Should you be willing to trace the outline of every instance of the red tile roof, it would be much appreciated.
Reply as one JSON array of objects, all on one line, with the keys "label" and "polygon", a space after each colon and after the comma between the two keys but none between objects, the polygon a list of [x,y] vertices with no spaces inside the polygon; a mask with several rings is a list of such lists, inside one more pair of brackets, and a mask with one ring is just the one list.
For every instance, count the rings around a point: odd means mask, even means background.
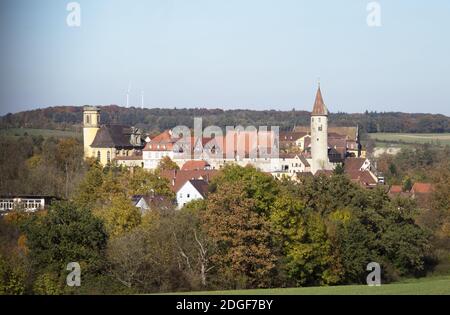
[{"label": "red tile roof", "polygon": [[432,184],[428,183],[415,183],[412,188],[411,191],[412,193],[423,194],[427,194],[432,192]]},{"label": "red tile roof", "polygon": [[179,171],[173,170],[166,170],[161,172],[161,176],[169,180],[170,187],[172,191],[177,192],[188,180],[197,179],[202,179],[208,182],[215,176],[217,175],[218,171],[214,170],[177,170]]},{"label": "red tile roof", "polygon": [[281,142],[294,142],[307,135],[307,133],[305,132],[294,132],[288,131],[290,132],[280,132],[279,134],[279,138]]},{"label": "red tile roof", "polygon": [[374,175],[369,171],[350,170],[352,171],[346,171],[345,173],[352,181],[357,182],[363,186],[368,187],[372,187],[377,185],[378,181]]},{"label": "red tile roof", "polygon": [[198,170],[204,170],[209,167],[210,167],[210,164],[205,161],[201,160],[202,161],[190,160],[192,161],[188,161],[182,166],[181,170],[185,171]]},{"label": "red tile roof", "polygon": [[178,139],[174,138],[172,138],[171,130],[167,130],[153,138],[150,142],[148,142],[143,150],[146,151],[172,151],[173,149],[174,144],[176,143]]},{"label": "red tile roof", "polygon": [[348,171],[359,171],[363,165],[366,160],[365,158],[347,158],[344,163],[345,170]]},{"label": "red tile roof", "polygon": [[389,193],[392,194],[398,194],[402,193],[403,190],[401,185],[392,185],[389,190]]}]

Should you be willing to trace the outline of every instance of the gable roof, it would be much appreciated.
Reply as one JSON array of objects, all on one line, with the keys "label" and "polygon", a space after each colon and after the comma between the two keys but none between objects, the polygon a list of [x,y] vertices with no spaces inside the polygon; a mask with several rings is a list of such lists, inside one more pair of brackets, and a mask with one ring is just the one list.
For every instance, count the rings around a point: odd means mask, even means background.
[{"label": "gable roof", "polygon": [[299,157],[301,161],[304,165],[306,167],[310,167],[310,164],[309,163],[305,157],[306,156],[300,155]]},{"label": "gable roof", "polygon": [[183,164],[181,170],[203,170],[211,166],[210,165],[208,162],[207,162],[203,160],[190,160]]},{"label": "gable roof", "polygon": [[344,167],[346,171],[359,171],[364,164],[366,160],[365,158],[347,158],[344,163]]},{"label": "gable roof", "polygon": [[161,172],[161,176],[169,180],[169,184],[172,191],[176,192],[189,180],[196,179],[200,179],[204,180],[208,182],[219,172],[215,170],[165,170]]},{"label": "gable roof", "polygon": [[132,131],[130,127],[123,125],[102,125],[98,131],[91,146],[93,148],[104,148],[121,147],[130,148],[135,147],[130,143]]},{"label": "gable roof", "polygon": [[314,106],[311,115],[314,116],[326,116],[328,115],[328,111],[324,103],[320,87],[320,85],[317,91]]},{"label": "gable roof", "polygon": [[280,132],[279,134],[279,138],[281,142],[293,142],[298,140],[308,135],[307,133],[302,131],[298,132],[293,131],[290,131],[286,132]]},{"label": "gable roof", "polygon": [[431,193],[432,189],[432,184],[428,183],[415,183],[410,191],[414,193],[425,194]]},{"label": "gable roof", "polygon": [[369,187],[373,187],[377,185],[378,181],[376,177],[369,171],[350,170],[345,172],[350,179],[351,180],[355,182],[357,182],[363,186]]},{"label": "gable roof", "polygon": [[173,149],[173,145],[179,140],[176,137],[172,138],[172,134],[171,130],[165,130],[165,131],[159,134],[152,139],[146,144],[144,150],[142,151],[165,151],[169,150],[169,151]]},{"label": "gable roof", "polygon": [[[204,197],[205,197],[208,192],[208,184],[205,180],[193,179],[195,180],[190,180],[187,182],[191,183],[194,188]],[[181,187],[180,188],[181,190]]]},{"label": "gable roof", "polygon": [[[332,126],[328,126],[328,137],[331,138],[339,138],[339,136],[347,137],[345,138],[348,140],[357,141],[359,136],[359,134],[358,127],[344,127]],[[295,126],[293,130],[295,132],[304,132],[309,133],[310,131],[310,126]]]},{"label": "gable roof", "polygon": [[399,194],[403,192],[402,186],[400,185],[392,185],[389,190],[389,194]]}]

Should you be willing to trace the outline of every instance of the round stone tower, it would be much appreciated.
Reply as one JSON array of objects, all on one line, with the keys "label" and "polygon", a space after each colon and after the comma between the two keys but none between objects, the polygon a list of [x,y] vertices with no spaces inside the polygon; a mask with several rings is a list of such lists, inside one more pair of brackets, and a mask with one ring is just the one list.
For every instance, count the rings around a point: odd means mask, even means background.
[{"label": "round stone tower", "polygon": [[319,85],[317,92],[313,110],[311,114],[311,157],[312,161],[311,170],[313,174],[320,170],[326,170],[330,169],[330,165],[328,157],[328,111],[324,103],[322,96],[321,90]]}]

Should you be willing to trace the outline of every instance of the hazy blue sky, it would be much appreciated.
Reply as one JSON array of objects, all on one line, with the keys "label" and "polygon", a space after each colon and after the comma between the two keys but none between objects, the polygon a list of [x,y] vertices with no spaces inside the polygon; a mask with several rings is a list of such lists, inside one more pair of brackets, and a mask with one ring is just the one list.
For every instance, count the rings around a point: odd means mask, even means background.
[{"label": "hazy blue sky", "polygon": [[127,87],[131,80],[131,105],[140,105],[140,91],[144,90],[146,107],[189,107],[311,110],[319,75],[326,103],[331,111],[362,112],[366,110],[443,113],[450,116],[450,0],[380,0],[382,26],[378,28],[368,27],[366,21],[368,0],[93,0],[79,0],[81,7],[81,28],[69,28],[66,23],[68,0],[0,0],[0,114],[56,105],[125,104]]}]

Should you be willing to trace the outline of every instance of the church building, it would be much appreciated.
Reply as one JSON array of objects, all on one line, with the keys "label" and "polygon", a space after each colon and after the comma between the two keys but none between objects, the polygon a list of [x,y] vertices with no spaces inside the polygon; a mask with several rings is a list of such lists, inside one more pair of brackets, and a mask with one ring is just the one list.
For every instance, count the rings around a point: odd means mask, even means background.
[{"label": "church building", "polygon": [[141,130],[137,128],[118,124],[100,125],[100,108],[91,106],[85,106],[83,110],[83,131],[84,153],[84,158],[95,158],[104,166],[110,164],[115,160],[125,159],[129,157],[142,155],[142,150],[145,144]]}]

